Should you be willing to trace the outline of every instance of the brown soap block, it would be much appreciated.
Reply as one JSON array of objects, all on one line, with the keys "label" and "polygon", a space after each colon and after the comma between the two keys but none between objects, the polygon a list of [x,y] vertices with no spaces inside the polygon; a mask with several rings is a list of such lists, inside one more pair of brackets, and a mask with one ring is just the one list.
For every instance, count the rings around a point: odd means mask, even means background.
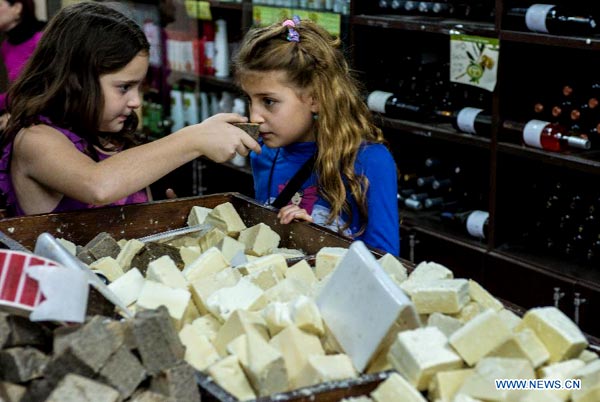
[{"label": "brown soap block", "polygon": [[34,348],[30,347],[17,347],[4,350],[0,352],[0,377],[5,380],[15,383],[23,383],[42,376],[43,370],[49,359],[45,354]]},{"label": "brown soap block", "polygon": [[239,128],[243,130],[254,139],[258,141],[259,133],[259,124],[257,123],[231,123],[234,125]]},{"label": "brown soap block", "polygon": [[23,397],[28,389],[24,386],[7,382],[0,382],[0,397],[3,401],[10,402],[14,402],[25,401]]},{"label": "brown soap block", "polygon": [[176,365],[157,374],[152,379],[150,389],[155,392],[169,397],[176,401],[201,401],[198,386],[195,380],[195,371],[186,361],[181,361]]},{"label": "brown soap block", "polygon": [[145,275],[149,263],[167,254],[175,263],[179,269],[183,269],[184,263],[182,259],[178,248],[161,243],[149,242],[134,256],[131,263],[131,267],[135,267],[139,269],[142,274]]},{"label": "brown soap block", "polygon": [[88,251],[95,260],[105,257],[109,257],[116,258],[121,250],[116,240],[109,234],[105,232],[101,232],[88,243],[84,246],[83,250],[78,254],[87,254]]},{"label": "brown soap block", "polygon": [[129,351],[126,346],[121,346],[110,358],[99,373],[99,379],[119,391],[123,399],[127,398],[135,391],[137,387],[146,377],[146,371],[133,353]]},{"label": "brown soap block", "polygon": [[50,331],[46,326],[41,323],[31,321],[26,317],[12,315],[5,316],[6,324],[8,324],[9,334],[5,342],[4,348],[20,346],[35,346],[42,349],[48,348],[50,341]]},{"label": "brown soap block", "polygon": [[116,402],[121,400],[119,392],[111,387],[85,377],[73,374],[68,374],[56,387],[49,396],[46,402],[84,401],[105,402]]}]

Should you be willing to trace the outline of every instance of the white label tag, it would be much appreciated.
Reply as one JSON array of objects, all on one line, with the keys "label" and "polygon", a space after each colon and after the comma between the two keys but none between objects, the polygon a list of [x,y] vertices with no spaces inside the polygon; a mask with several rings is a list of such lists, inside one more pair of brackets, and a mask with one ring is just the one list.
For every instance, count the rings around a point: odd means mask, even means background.
[{"label": "white label tag", "polygon": [[547,4],[534,4],[528,8],[526,13],[525,20],[527,28],[534,32],[549,33],[546,25],[546,18],[550,10],[555,7],[555,5]]},{"label": "white label tag", "polygon": [[381,91],[373,91],[368,95],[367,104],[369,109],[373,111],[381,113],[385,113],[385,105],[388,99],[393,96],[393,93]]},{"label": "white label tag", "polygon": [[481,109],[469,107],[464,107],[466,108],[461,109],[457,116],[457,125],[460,130],[466,133],[476,134],[475,125],[476,116],[483,110]]},{"label": "white label tag", "polygon": [[538,120],[530,120],[525,126],[523,130],[523,140],[525,144],[534,147],[541,149],[543,148],[541,142],[541,135],[542,131],[549,122]]},{"label": "white label tag", "polygon": [[458,34],[451,34],[450,51],[450,80],[453,82],[474,86],[485,89],[491,92],[494,91],[497,79],[497,69],[499,58],[499,54],[500,44],[499,39],[468,35]]},{"label": "white label tag", "polygon": [[489,213],[485,211],[481,211],[477,210],[478,211],[474,211],[468,216],[466,224],[467,226],[467,230],[470,235],[481,239],[485,239],[485,234],[483,229],[486,221],[489,217]]}]

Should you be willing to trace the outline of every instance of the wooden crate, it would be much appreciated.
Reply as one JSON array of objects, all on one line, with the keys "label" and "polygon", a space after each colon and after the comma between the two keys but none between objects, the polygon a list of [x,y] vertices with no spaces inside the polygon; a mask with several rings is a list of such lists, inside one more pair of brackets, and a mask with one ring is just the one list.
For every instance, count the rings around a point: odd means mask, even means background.
[{"label": "wooden crate", "polygon": [[[58,238],[64,238],[83,246],[100,232],[107,232],[117,239],[137,238],[156,233],[185,226],[189,212],[193,206],[202,206],[212,208],[224,202],[231,202],[234,206],[247,226],[251,226],[261,222],[268,225],[281,236],[280,247],[300,249],[309,254],[315,254],[323,247],[349,247],[352,242],[332,231],[316,225],[303,222],[296,222],[286,225],[279,224],[275,209],[261,205],[252,199],[237,193],[224,193],[207,196],[184,198],[157,202],[116,207],[108,207],[54,214],[37,215],[0,220],[0,230],[4,232],[33,251],[37,237],[42,233],[47,232]],[[293,401],[297,402],[310,401],[336,402],[345,397],[367,395],[382,381],[389,376],[388,372],[365,375],[355,379],[331,382],[258,399],[262,401]],[[198,372],[197,380],[201,390],[203,401],[233,402],[237,400],[212,381],[210,377]],[[98,314],[106,314],[113,308],[98,295],[92,294],[89,303],[99,307],[88,310]],[[376,257],[380,257],[382,253],[372,250]]]}]

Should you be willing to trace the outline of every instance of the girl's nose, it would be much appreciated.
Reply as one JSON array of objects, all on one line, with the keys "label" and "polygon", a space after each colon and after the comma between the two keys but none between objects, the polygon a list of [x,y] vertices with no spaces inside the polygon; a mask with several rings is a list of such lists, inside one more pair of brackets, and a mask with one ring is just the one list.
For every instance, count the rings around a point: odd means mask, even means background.
[{"label": "girl's nose", "polygon": [[261,114],[256,111],[257,110],[251,107],[250,110],[250,121],[254,123],[258,123],[259,124],[264,123],[264,119]]},{"label": "girl's nose", "polygon": [[132,91],[132,94],[127,104],[129,108],[135,109],[139,108],[141,104],[141,96],[139,91]]}]

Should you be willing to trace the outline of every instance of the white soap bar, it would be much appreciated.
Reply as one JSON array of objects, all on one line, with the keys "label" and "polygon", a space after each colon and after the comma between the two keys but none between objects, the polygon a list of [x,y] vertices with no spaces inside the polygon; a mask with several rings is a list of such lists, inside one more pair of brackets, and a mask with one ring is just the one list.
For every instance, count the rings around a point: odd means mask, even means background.
[{"label": "white soap bar", "polygon": [[180,255],[184,263],[184,267],[187,266],[198,258],[201,254],[201,250],[199,246],[184,246],[179,248]]},{"label": "white soap bar", "polygon": [[118,263],[124,271],[128,271],[131,267],[131,262],[135,255],[144,247],[144,243],[136,239],[129,239],[121,249],[116,259]]},{"label": "white soap bar", "polygon": [[388,355],[388,359],[394,368],[399,372],[413,385],[419,390],[426,390],[433,375],[437,372],[461,368],[463,363],[461,358],[453,351],[449,347],[447,338],[440,330],[435,327],[426,327],[406,331],[399,333],[396,340],[392,345]]},{"label": "white soap bar", "polygon": [[277,271],[279,276],[284,277],[288,268],[285,258],[279,254],[272,254],[270,255],[264,256],[256,258],[244,264],[237,267],[243,275],[248,275],[253,273],[270,267]]},{"label": "white soap bar", "polygon": [[600,371],[585,377],[581,381],[581,389],[573,391],[572,396],[572,402],[595,402],[600,401]]},{"label": "white soap bar", "polygon": [[384,270],[398,285],[403,282],[407,279],[407,269],[403,265],[396,257],[389,253],[388,253],[381,257],[378,261]]},{"label": "white soap bar", "polygon": [[271,338],[287,327],[293,325],[292,319],[289,306],[287,303],[273,302],[267,305],[262,311],[261,313],[268,327]]},{"label": "white soap bar", "polygon": [[316,255],[315,270],[316,277],[320,280],[326,276],[334,271],[338,264],[341,260],[347,253],[348,249],[339,247],[322,247]]},{"label": "white soap bar", "polygon": [[137,300],[146,280],[137,268],[132,268],[113,282],[108,285],[109,289],[114,292],[125,305],[129,306]]},{"label": "white soap bar", "polygon": [[490,352],[508,340],[511,336],[511,331],[500,318],[497,313],[492,310],[486,310],[485,312],[472,319],[454,333],[449,339],[451,345],[471,367]]},{"label": "white soap bar", "polygon": [[343,353],[336,355],[313,355],[309,356],[306,366],[301,370],[299,375],[296,380],[298,386],[303,387],[330,381],[354,378],[357,374],[349,357]]},{"label": "white soap bar", "polygon": [[245,248],[244,244],[226,235],[217,245],[217,247],[221,252],[228,262],[231,263],[232,258],[239,252],[244,252]]},{"label": "white soap bar", "polygon": [[246,276],[247,279],[263,290],[267,290],[271,288],[284,279],[284,278],[280,271],[276,267],[272,266],[269,266],[253,271]]},{"label": "white soap bar", "polygon": [[324,328],[321,315],[319,309],[313,300],[305,296],[300,296],[289,303],[289,308],[292,321],[300,329],[313,334],[320,336],[324,334]]},{"label": "white soap bar", "polygon": [[595,360],[596,360],[600,359],[597,353],[587,349],[583,351],[582,351],[580,355],[577,358],[585,362],[585,363],[589,363]]},{"label": "white soap bar", "polygon": [[576,357],[588,346],[588,342],[583,334],[576,324],[560,310],[554,307],[543,307],[529,310],[525,315],[522,322],[517,328],[517,330],[524,327],[531,328],[544,344],[550,353],[550,362],[556,362]]},{"label": "white soap bar", "polygon": [[219,360],[220,356],[208,338],[200,333],[192,324],[186,324],[179,333],[179,338],[186,349],[184,358],[191,366],[200,371],[204,371],[211,365]]},{"label": "white soap bar", "polygon": [[165,255],[149,263],[146,274],[147,279],[162,283],[167,286],[174,288],[184,289],[188,289],[188,283],[182,273],[177,267],[175,263],[168,255]]},{"label": "white soap bar", "polygon": [[204,252],[194,261],[183,269],[183,274],[189,283],[192,283],[199,279],[220,271],[228,267],[230,265],[223,255],[216,247],[212,247]]},{"label": "white soap bar", "polygon": [[481,307],[477,302],[471,301],[464,305],[458,314],[450,315],[453,317],[464,323],[468,322],[486,310]]},{"label": "white soap bar", "polygon": [[193,226],[202,224],[205,220],[207,215],[212,211],[212,209],[200,206],[193,206],[188,216],[187,221],[187,226]]},{"label": "white soap bar", "polygon": [[420,322],[412,304],[406,295],[381,268],[373,256],[362,242],[356,241],[352,245],[319,295],[317,301],[324,322],[351,360],[358,371],[362,372],[371,360],[383,349],[387,348],[395,339],[398,331],[420,327]]},{"label": "white soap bar", "polygon": [[224,322],[235,310],[247,310],[262,296],[263,292],[261,288],[255,285],[250,281],[243,278],[233,286],[221,288],[210,295],[206,301],[206,307],[213,315]]},{"label": "white soap bar", "polygon": [[241,276],[237,270],[230,268],[225,268],[223,270],[198,279],[190,283],[190,291],[191,289],[193,299],[199,311],[203,314],[208,313],[207,300],[214,292],[222,288],[234,286],[240,280]]},{"label": "white soap bar", "polygon": [[308,363],[308,357],[315,355],[325,355],[324,351],[319,338],[314,335],[306,333],[294,326],[289,326],[271,339],[270,344],[280,352],[283,356],[288,376],[291,390],[301,386],[300,374],[304,369]]},{"label": "white soap bar", "polygon": [[377,388],[371,393],[371,397],[377,402],[390,402],[394,401],[411,402],[427,402],[423,395],[410,384],[398,373],[392,373],[387,379],[377,386]]},{"label": "white soap bar", "polygon": [[436,312],[451,314],[459,313],[469,300],[469,288],[468,281],[464,279],[443,279],[419,284],[413,288],[412,299],[416,309],[419,314],[430,314]]},{"label": "white soap bar", "polygon": [[291,278],[302,281],[309,286],[311,286],[317,282],[317,279],[312,269],[306,260],[302,260],[297,263],[289,267],[285,273],[286,278]]},{"label": "white soap bar", "polygon": [[208,373],[215,381],[219,385],[228,392],[237,398],[241,401],[255,399],[256,395],[253,390],[241,367],[237,358],[235,355],[229,355],[208,368]]},{"label": "white soap bar", "polygon": [[97,260],[90,264],[90,269],[100,271],[108,280],[112,282],[116,280],[125,273],[124,271],[114,258],[110,257],[104,257]]},{"label": "white soap bar", "polygon": [[267,302],[288,302],[295,299],[301,295],[308,296],[311,294],[311,288],[307,286],[304,282],[289,278],[285,278],[269,289],[265,291],[264,296]]},{"label": "white soap bar", "polygon": [[149,309],[154,309],[164,305],[168,309],[169,313],[173,320],[176,328],[181,328],[185,312],[191,299],[191,295],[189,291],[182,289],[177,289],[171,288],[163,284],[149,280],[146,280],[140,293],[136,304],[138,308]]},{"label": "white soap bar", "polygon": [[236,238],[242,230],[246,229],[246,226],[232,204],[228,202],[216,206],[205,218],[205,223],[209,223],[218,228],[228,235]]},{"label": "white soap bar", "polygon": [[280,236],[267,225],[263,223],[260,223],[251,227],[241,231],[238,238],[241,243],[245,244],[246,248],[246,253],[249,254],[259,256],[263,256],[271,253],[273,249],[278,247],[280,240]]},{"label": "white soap bar", "polygon": [[503,322],[504,321],[511,330],[512,331],[514,331],[517,326],[521,323],[522,319],[510,310],[503,309],[498,312]]}]

